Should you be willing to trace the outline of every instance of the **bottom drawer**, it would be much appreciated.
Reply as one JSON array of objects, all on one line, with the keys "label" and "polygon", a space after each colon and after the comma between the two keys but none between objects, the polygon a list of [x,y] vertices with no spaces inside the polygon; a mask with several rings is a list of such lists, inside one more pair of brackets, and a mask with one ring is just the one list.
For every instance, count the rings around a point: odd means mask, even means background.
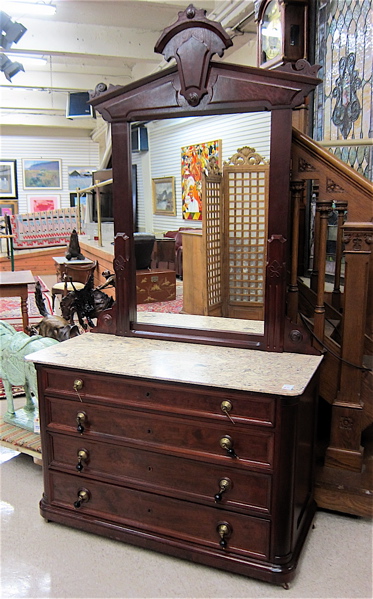
[{"label": "bottom drawer", "polygon": [[[212,507],[198,505],[191,502],[173,499],[110,484],[93,481],[72,475],[50,471],[50,494],[48,503],[71,510],[82,515],[90,515],[100,520],[111,522],[138,530],[153,532],[161,537],[174,538],[190,543],[197,544],[231,553],[250,556],[260,559],[269,559],[270,524],[268,520],[243,515]],[[88,498],[79,504],[79,494],[83,490]],[[223,524],[226,528],[221,529],[220,535],[219,528]],[[77,501],[79,506],[73,506]]]}]

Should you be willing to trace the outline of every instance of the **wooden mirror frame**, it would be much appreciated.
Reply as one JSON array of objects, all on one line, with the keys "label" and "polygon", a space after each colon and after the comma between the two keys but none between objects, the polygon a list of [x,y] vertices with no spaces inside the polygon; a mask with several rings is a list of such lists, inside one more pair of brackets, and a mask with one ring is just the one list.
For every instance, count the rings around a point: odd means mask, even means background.
[{"label": "wooden mirror frame", "polygon": [[[113,199],[115,247],[114,266],[116,277],[116,304],[112,309],[101,314],[97,331],[125,336],[136,336],[154,339],[185,341],[273,351],[285,351],[311,352],[306,333],[286,319],[285,312],[290,233],[290,184],[292,121],[292,109],[304,103],[305,98],[320,81],[316,76],[319,67],[302,60],[294,65],[289,64],[273,71],[210,61],[216,52],[220,57],[232,43],[220,24],[207,19],[205,10],[199,10],[191,5],[179,14],[177,22],[165,29],[154,49],[168,60],[175,57],[176,65],[126,86],[113,86],[103,90],[98,86],[91,97],[91,104],[111,124],[112,136]],[[222,331],[190,329],[136,322],[136,273],[133,230],[131,169],[131,123],[172,118],[254,112],[271,110],[271,128],[268,225],[264,335]]]}]

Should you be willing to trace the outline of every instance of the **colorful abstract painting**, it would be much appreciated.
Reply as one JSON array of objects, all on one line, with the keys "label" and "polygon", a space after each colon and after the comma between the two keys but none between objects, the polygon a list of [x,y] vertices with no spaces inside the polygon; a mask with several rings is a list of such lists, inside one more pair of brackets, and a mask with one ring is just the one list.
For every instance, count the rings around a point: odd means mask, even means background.
[{"label": "colorful abstract painting", "polygon": [[203,211],[202,200],[202,173],[213,156],[219,165],[221,164],[221,140],[217,140],[204,143],[186,146],[181,148],[181,174],[182,196],[182,211],[183,219],[190,220],[202,220]]}]

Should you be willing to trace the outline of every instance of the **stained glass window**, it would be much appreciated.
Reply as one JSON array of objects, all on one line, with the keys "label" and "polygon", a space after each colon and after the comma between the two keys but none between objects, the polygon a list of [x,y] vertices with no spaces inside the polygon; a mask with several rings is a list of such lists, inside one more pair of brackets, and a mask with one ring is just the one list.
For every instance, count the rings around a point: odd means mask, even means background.
[{"label": "stained glass window", "polygon": [[329,150],[369,179],[372,179],[372,147],[368,141],[372,136],[371,122],[373,115],[372,90],[372,0],[317,0],[317,33],[315,62],[323,66],[318,75],[324,80],[315,91],[315,109],[314,136],[317,141],[340,140],[341,145],[337,147],[331,145]]}]

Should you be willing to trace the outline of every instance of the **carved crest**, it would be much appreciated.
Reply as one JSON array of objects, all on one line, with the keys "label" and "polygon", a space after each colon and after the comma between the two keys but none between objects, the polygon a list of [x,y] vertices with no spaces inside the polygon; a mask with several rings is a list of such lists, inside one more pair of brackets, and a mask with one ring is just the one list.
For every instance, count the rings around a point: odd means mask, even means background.
[{"label": "carved crest", "polygon": [[235,154],[226,162],[224,162],[224,166],[248,166],[264,164],[269,164],[269,161],[265,159],[259,154],[257,153],[255,149],[248,146],[246,146],[238,149],[236,154]]},{"label": "carved crest", "polygon": [[164,30],[155,47],[155,52],[161,53],[168,62],[174,57],[178,67],[181,85],[181,94],[191,106],[196,106],[200,103],[201,99],[207,92],[207,84],[208,70],[211,58],[215,54],[223,57],[224,50],[232,45],[232,41],[220,24],[206,18],[206,9],[196,9],[191,3],[186,10],[178,13],[178,20],[172,25]]},{"label": "carved crest", "polygon": [[206,174],[210,176],[211,175],[221,175],[220,171],[218,161],[214,155],[209,161],[207,165],[206,166]]},{"label": "carved crest", "polygon": [[348,247],[351,243],[353,252],[364,252],[369,251],[368,245],[369,246],[372,244],[373,238],[371,233],[355,231],[356,232],[346,232],[343,237],[343,241],[346,245],[346,250],[351,249]]},{"label": "carved crest", "polygon": [[299,59],[296,63],[288,63],[277,68],[279,70],[292,73],[296,73],[312,77],[317,77],[317,74],[321,67],[321,65],[311,65],[307,60],[303,59]]}]

